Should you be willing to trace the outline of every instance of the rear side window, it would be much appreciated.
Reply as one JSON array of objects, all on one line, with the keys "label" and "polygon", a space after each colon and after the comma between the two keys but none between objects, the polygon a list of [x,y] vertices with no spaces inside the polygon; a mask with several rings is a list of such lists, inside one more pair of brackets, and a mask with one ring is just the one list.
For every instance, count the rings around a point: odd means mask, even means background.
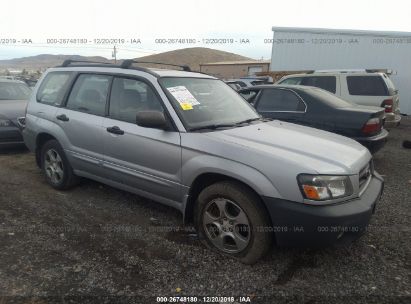
[{"label": "rear side window", "polygon": [[262,95],[259,101],[257,106],[257,110],[263,112],[267,111],[268,112],[272,111],[277,112],[282,112],[280,111],[289,112],[301,112],[305,110],[305,105],[299,97],[295,93],[290,90],[280,89],[267,89],[262,91]]},{"label": "rear side window", "polygon": [[388,90],[383,79],[379,76],[347,76],[347,80],[348,90],[350,95],[378,96],[388,96]]},{"label": "rear side window", "polygon": [[142,81],[133,79],[121,78],[115,78],[113,84],[110,100],[110,107],[109,114],[111,118],[132,123],[136,123],[136,116],[137,112],[151,110],[163,111],[163,108],[157,96],[149,85]]},{"label": "rear side window", "polygon": [[306,77],[302,78],[301,84],[307,86],[312,86],[317,87],[323,89],[332,93],[336,93],[336,77],[334,76],[314,76],[310,77]]},{"label": "rear side window", "polygon": [[37,101],[45,104],[58,106],[62,104],[64,96],[71,82],[73,76],[73,72],[49,72],[45,78],[42,82],[36,96]]},{"label": "rear side window", "polygon": [[303,78],[300,77],[291,77],[293,78],[288,78],[280,82],[280,84],[297,85],[299,85],[301,83],[301,79]]},{"label": "rear side window", "polygon": [[105,114],[105,110],[107,101],[108,92],[112,77],[105,75],[101,75],[83,74],[78,77],[75,83],[68,99],[66,107],[73,110],[84,112],[91,114],[103,116]]}]

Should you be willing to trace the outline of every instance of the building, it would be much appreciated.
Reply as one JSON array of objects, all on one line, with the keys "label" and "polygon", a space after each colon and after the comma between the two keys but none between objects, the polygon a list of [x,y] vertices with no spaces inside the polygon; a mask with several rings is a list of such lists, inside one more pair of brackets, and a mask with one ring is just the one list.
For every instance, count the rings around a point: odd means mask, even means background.
[{"label": "building", "polygon": [[411,91],[410,87],[411,79],[411,32],[373,31],[307,28],[295,28],[273,27],[272,53],[270,71],[290,71],[336,69],[373,69],[392,70],[394,74],[390,76],[399,91],[401,112],[411,115]]},{"label": "building", "polygon": [[250,61],[230,61],[200,64],[200,72],[202,72],[223,79],[233,79],[241,77],[249,76],[253,76],[260,72],[265,72],[269,71],[270,61],[268,60],[261,60],[259,61],[255,60]]}]

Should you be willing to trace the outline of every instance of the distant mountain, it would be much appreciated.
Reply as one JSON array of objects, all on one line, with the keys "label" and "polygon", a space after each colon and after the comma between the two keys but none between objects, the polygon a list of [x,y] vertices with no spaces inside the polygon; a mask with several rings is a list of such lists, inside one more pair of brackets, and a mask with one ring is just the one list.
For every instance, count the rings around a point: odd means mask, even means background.
[{"label": "distant mountain", "polygon": [[[253,60],[253,59],[233,53],[212,49],[208,48],[197,47],[193,48],[188,48],[165,52],[153,55],[146,56],[137,58],[135,60],[143,62],[145,61],[160,62],[181,65],[188,65],[191,69],[196,70],[200,70],[200,64],[213,62],[230,61],[240,61]],[[169,68],[169,66],[153,65],[147,64],[146,66],[161,68]]]},{"label": "distant mountain", "polygon": [[[195,48],[188,48],[165,52],[153,55],[141,57],[134,59],[142,62],[147,61],[168,63],[180,65],[187,65],[194,70],[199,70],[199,65],[203,63],[227,61],[237,61],[252,60],[251,58],[228,52],[207,48],[197,47]],[[41,55],[5,60],[0,60],[0,70],[6,69],[24,70],[23,69],[36,71],[59,65],[61,65],[63,61],[68,59],[77,60],[108,62],[112,62],[114,61],[98,56],[63,55],[57,55],[43,54]],[[154,65],[150,64],[146,64],[141,66],[147,66],[159,68],[169,68],[169,66]]]}]

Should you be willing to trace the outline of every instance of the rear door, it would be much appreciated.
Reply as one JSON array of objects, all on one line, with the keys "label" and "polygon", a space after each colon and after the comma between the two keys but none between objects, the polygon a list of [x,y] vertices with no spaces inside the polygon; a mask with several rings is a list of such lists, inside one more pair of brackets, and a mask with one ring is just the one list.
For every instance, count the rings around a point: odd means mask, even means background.
[{"label": "rear door", "polygon": [[306,112],[307,107],[304,101],[293,91],[289,89],[281,88],[266,88],[261,91],[258,95],[256,101],[255,99],[254,105],[258,112],[264,117],[272,118],[295,123],[302,124],[304,121],[304,116]]},{"label": "rear door", "polygon": [[80,74],[77,78],[68,97],[65,107],[58,108],[54,118],[56,123],[60,126],[64,133],[64,137],[67,143],[63,145],[74,169],[98,176],[104,174],[102,170],[102,161],[104,156],[102,139],[106,132],[103,128],[103,120],[105,113],[107,102],[109,89],[113,76],[93,74]]},{"label": "rear door", "polygon": [[143,79],[115,77],[111,91],[109,111],[109,116],[103,121],[104,131],[103,141],[104,145],[105,161],[104,165],[108,172],[110,179],[140,191],[142,195],[149,193],[163,199],[175,201],[181,201],[181,149],[179,132],[172,130],[167,131],[158,129],[142,127],[136,124],[136,114],[140,111],[152,110],[166,112],[159,97],[154,88],[150,83]]}]

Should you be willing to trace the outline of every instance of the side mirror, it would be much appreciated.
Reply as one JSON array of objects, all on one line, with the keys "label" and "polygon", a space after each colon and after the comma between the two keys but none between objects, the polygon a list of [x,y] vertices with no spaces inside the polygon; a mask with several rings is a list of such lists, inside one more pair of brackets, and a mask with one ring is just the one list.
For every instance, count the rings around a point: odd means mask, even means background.
[{"label": "side mirror", "polygon": [[165,130],[168,129],[168,124],[163,112],[159,111],[141,111],[136,113],[136,121],[137,125],[144,127],[151,128],[161,129]]}]

